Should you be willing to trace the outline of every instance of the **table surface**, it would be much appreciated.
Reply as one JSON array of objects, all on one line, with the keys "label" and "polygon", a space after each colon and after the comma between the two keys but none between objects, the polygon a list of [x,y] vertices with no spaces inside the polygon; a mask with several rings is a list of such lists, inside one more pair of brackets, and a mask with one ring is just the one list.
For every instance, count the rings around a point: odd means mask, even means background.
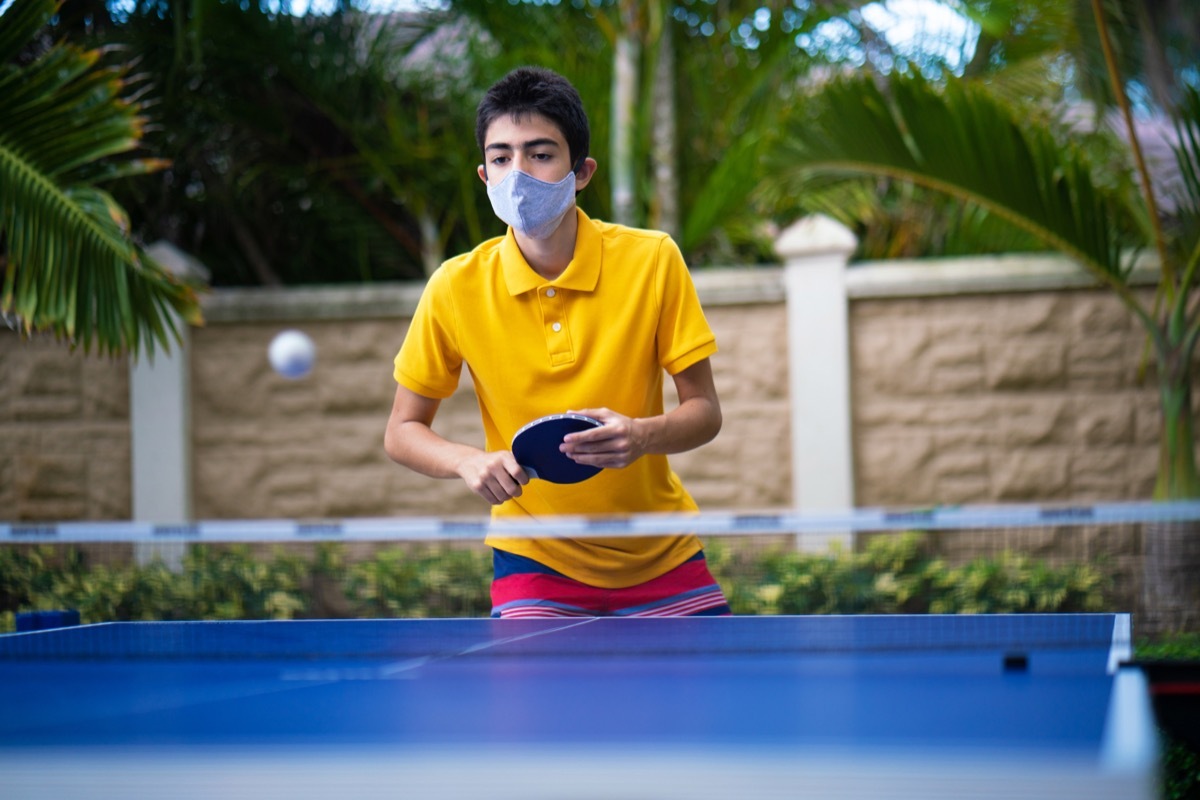
[{"label": "table surface", "polygon": [[1120,663],[1129,658],[1130,618],[1119,614],[1080,615],[856,616],[544,620],[382,620],[114,623],[0,635],[0,796],[17,797],[266,797],[399,796],[597,798],[795,796],[800,790],[827,797],[1154,797],[1157,749],[1145,677]]}]

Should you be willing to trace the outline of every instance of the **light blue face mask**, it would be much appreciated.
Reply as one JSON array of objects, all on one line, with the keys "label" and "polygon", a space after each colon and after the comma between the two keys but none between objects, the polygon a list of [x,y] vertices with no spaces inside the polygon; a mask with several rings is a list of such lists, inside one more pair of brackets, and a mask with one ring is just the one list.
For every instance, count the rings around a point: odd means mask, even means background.
[{"label": "light blue face mask", "polygon": [[518,170],[514,169],[496,185],[488,185],[487,192],[495,214],[516,231],[534,239],[546,239],[555,232],[566,214],[574,204],[575,190],[575,175],[573,171],[558,183],[548,183]]}]

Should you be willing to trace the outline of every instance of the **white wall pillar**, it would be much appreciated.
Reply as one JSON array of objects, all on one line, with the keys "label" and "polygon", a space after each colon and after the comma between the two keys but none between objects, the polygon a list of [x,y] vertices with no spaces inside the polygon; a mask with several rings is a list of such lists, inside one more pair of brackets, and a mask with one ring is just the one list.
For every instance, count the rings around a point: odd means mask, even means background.
[{"label": "white wall pillar", "polygon": [[191,519],[191,428],[190,423],[188,330],[183,326],[183,343],[168,353],[157,351],[152,360],[145,355],[130,364],[133,520],[169,524],[183,523]]},{"label": "white wall pillar", "polygon": [[[145,354],[136,360],[131,357],[129,366],[132,472],[132,516],[134,520],[162,524],[182,524],[192,519],[190,385],[190,332],[186,322],[176,318],[182,340],[167,352],[158,347],[152,358]],[[206,272],[195,260],[165,243],[156,243],[146,251],[166,269],[180,276],[208,278]],[[158,558],[177,569],[182,564],[183,543],[148,543],[135,545],[135,556],[140,564]]]},{"label": "white wall pillar", "polygon": [[[191,429],[190,422],[188,332],[186,324],[181,323],[182,342],[169,353],[157,351],[151,361],[145,354],[130,363],[130,393],[133,520],[159,524],[180,524],[191,519]],[[134,543],[135,562],[143,565],[159,559],[175,572],[182,569],[185,546],[183,542],[151,542]]]},{"label": "white wall pillar", "polygon": [[[792,490],[794,507],[803,511],[853,508],[853,469],[851,444],[848,306],[845,285],[845,268],[858,243],[852,231],[826,216],[814,215],[796,222],[781,234],[774,247],[784,262],[784,280],[787,300],[789,371],[792,443]],[[850,546],[850,534],[833,532],[824,538],[806,536],[799,544],[803,549],[823,550],[834,540]]]}]

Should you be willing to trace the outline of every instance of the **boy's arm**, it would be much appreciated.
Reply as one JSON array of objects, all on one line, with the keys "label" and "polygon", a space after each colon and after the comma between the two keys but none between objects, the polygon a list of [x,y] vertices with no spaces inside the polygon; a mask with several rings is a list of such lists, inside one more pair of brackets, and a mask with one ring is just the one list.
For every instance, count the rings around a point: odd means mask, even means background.
[{"label": "boy's arm", "polygon": [[392,460],[424,475],[436,478],[462,478],[473,492],[492,504],[499,504],[521,495],[521,487],[530,480],[509,451],[487,452],[474,447],[445,439],[432,430],[431,426],[441,400],[422,396],[398,384],[384,439],[385,452]]},{"label": "boy's arm", "polygon": [[679,405],[667,413],[654,417],[630,418],[605,408],[583,409],[575,412],[597,418],[604,423],[602,427],[571,434],[565,437],[564,451],[579,463],[609,468],[627,466],[645,454],[673,454],[693,449],[713,440],[722,426],[722,415],[713,377],[710,360],[706,358],[673,376],[679,399]]}]

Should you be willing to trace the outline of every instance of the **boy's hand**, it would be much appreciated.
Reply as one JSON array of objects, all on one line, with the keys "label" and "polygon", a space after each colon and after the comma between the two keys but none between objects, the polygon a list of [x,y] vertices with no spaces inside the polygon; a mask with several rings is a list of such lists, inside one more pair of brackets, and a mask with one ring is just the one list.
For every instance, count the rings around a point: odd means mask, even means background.
[{"label": "boy's hand", "polygon": [[498,505],[522,494],[522,486],[528,483],[530,478],[518,464],[510,451],[498,451],[490,452],[478,451],[460,461],[456,469],[471,491],[493,505]]},{"label": "boy's hand", "polygon": [[569,412],[592,417],[602,422],[602,426],[566,435],[559,449],[577,463],[605,468],[622,468],[631,464],[647,452],[642,429],[639,420],[628,417],[606,408],[574,410]]}]

